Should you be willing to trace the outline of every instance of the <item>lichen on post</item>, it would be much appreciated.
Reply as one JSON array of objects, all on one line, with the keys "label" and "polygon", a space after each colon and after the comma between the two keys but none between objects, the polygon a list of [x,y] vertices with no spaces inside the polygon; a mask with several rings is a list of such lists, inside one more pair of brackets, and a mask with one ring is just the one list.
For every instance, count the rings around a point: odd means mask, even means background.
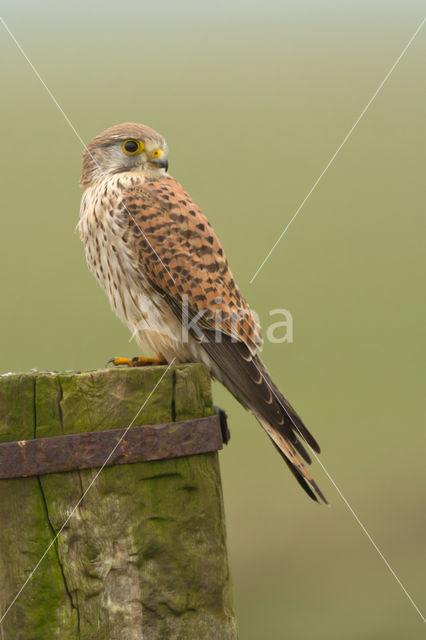
[{"label": "lichen on post", "polygon": [[[216,452],[170,459],[106,467],[90,487],[98,469],[88,469],[33,477],[0,480],[0,618],[58,532],[57,539],[1,624],[0,639],[23,640],[234,640],[237,635],[226,547],[224,514],[218,456]],[[0,376],[0,443],[126,427],[131,421],[160,378],[164,377],[138,416],[137,424],[154,424],[206,416],[213,414],[209,374],[202,365],[179,365],[166,372],[166,367],[103,370],[79,373],[34,373]],[[90,486],[79,506],[74,508]]]}]

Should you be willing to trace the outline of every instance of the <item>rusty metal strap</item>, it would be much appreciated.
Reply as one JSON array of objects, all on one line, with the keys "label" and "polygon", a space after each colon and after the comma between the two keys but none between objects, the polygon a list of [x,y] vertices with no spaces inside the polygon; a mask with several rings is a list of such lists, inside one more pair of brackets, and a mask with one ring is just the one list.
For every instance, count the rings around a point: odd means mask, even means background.
[{"label": "rusty metal strap", "polygon": [[122,428],[118,429],[63,435],[16,442],[7,442],[0,445],[0,479],[25,477],[90,468],[163,459],[210,452],[221,449],[229,434],[226,423],[226,414],[221,410],[213,416],[182,421],[152,425],[132,426],[118,446],[117,444],[127,429]]}]

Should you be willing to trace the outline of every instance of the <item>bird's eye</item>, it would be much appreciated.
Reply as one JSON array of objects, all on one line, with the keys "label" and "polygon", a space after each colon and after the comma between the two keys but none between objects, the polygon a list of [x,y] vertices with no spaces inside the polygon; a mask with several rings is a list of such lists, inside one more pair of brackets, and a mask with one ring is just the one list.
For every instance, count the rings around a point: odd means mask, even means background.
[{"label": "bird's eye", "polygon": [[125,153],[129,155],[133,155],[140,154],[144,150],[144,146],[143,143],[138,140],[128,139],[130,140],[126,140],[123,144],[122,147]]},{"label": "bird's eye", "polygon": [[156,158],[160,157],[162,154],[162,150],[160,149],[155,149],[157,150],[153,151],[152,156]]}]

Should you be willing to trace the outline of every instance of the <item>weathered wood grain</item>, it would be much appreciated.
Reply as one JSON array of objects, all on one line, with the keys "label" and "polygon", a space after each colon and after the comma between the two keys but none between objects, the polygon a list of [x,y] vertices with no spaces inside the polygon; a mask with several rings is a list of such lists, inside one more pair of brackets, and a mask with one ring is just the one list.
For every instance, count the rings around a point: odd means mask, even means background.
[{"label": "weathered wood grain", "polygon": [[[0,613],[5,610],[64,522],[69,520],[56,541],[1,625],[1,640],[234,640],[237,636],[226,548],[222,494],[217,452],[186,457],[105,468],[90,488],[97,473],[96,469],[9,480],[0,480]],[[79,373],[28,373],[0,377],[0,442],[116,428],[129,424],[164,372],[164,366],[143,369],[111,369]],[[209,375],[202,365],[183,365],[170,369],[138,417],[138,424],[152,424],[210,415],[213,411]],[[77,509],[73,509],[88,488],[87,492]]]}]

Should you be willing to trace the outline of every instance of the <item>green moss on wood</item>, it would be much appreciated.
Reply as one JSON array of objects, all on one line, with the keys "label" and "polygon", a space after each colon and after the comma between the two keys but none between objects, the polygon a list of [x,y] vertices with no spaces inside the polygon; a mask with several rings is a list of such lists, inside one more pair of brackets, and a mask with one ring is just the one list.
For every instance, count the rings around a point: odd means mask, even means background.
[{"label": "green moss on wood", "polygon": [[[46,509],[38,478],[0,480],[0,609],[4,611],[46,550],[53,538],[46,514]],[[78,637],[72,634],[76,618],[67,595],[58,561],[56,547],[52,546],[33,579],[29,581],[21,598],[17,600],[3,624],[3,637],[19,640],[38,640],[42,638],[54,638],[61,625],[71,631],[62,636],[65,640]],[[0,376],[0,436],[2,441],[32,439],[36,430],[35,391],[36,374],[20,374],[13,376]]]},{"label": "green moss on wood", "polygon": [[[63,523],[69,520],[43,563],[3,623],[4,636],[9,640],[62,639],[69,640],[204,640],[233,640],[237,637],[226,549],[222,494],[217,453],[105,468],[70,518],[71,511],[95,477],[97,470],[48,475],[37,478],[0,481],[0,515],[3,526],[0,535],[0,609],[4,610]],[[164,366],[144,369],[110,369],[93,372],[20,374],[0,378],[0,441],[6,441],[61,434],[127,426],[165,371]],[[183,365],[170,369],[138,417],[136,424],[156,423],[210,415],[213,411],[209,374],[202,365]]]}]

